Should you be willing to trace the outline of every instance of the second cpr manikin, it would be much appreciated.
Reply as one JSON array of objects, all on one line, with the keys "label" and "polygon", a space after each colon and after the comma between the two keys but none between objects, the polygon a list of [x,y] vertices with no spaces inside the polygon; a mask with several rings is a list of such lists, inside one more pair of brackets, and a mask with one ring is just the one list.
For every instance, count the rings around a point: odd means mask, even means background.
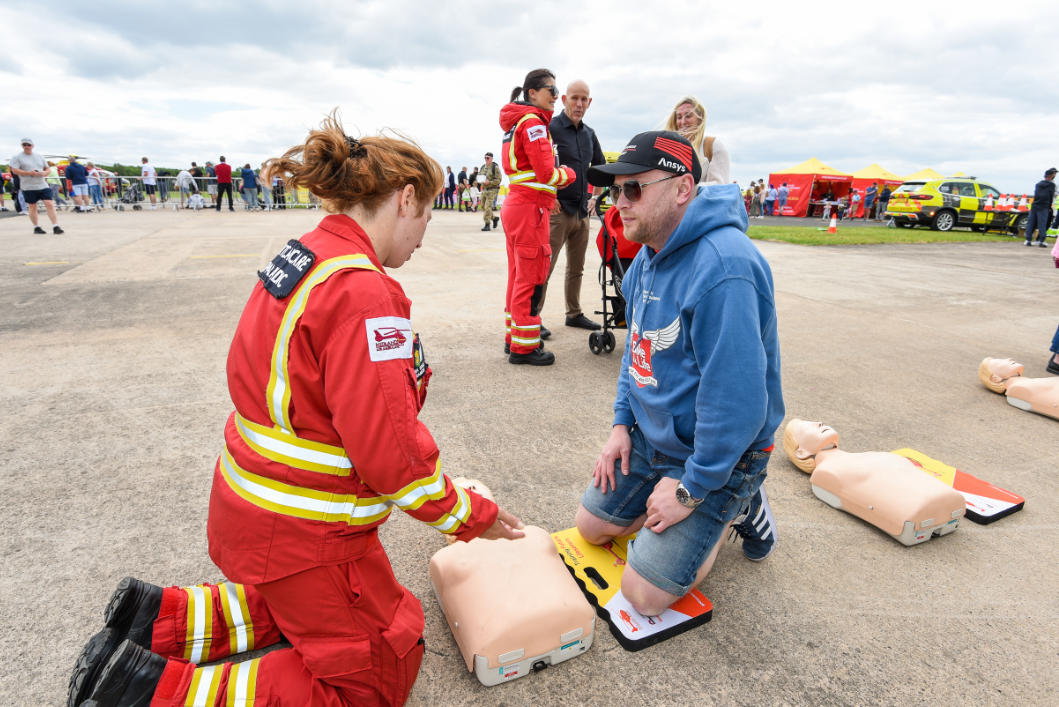
[{"label": "second cpr manikin", "polygon": [[856,516],[879,528],[906,546],[916,545],[939,535],[945,535],[956,530],[966,510],[965,498],[953,488],[925,473],[908,459],[893,453],[849,453],[838,448],[839,434],[824,423],[793,419],[787,425],[784,435],[784,449],[789,459],[801,470],[812,475],[810,479],[814,494],[828,505]]}]

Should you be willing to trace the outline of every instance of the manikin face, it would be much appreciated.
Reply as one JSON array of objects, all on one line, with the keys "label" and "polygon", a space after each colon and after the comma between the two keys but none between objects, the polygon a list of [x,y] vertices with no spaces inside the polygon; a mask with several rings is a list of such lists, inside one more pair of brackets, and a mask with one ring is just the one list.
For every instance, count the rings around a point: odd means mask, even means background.
[{"label": "manikin face", "polygon": [[838,446],[839,436],[836,431],[820,422],[811,422],[796,420],[791,422],[793,435],[798,445],[796,454],[799,459],[807,459],[826,449]]},{"label": "manikin face", "polygon": [[1024,366],[1010,358],[1005,359],[991,359],[988,366],[991,373],[991,378],[994,382],[999,383],[1014,376],[1022,376]]},{"label": "manikin face", "polygon": [[686,103],[679,105],[676,111],[676,125],[679,132],[693,131],[701,122],[701,119],[695,111],[695,108],[691,104]]}]

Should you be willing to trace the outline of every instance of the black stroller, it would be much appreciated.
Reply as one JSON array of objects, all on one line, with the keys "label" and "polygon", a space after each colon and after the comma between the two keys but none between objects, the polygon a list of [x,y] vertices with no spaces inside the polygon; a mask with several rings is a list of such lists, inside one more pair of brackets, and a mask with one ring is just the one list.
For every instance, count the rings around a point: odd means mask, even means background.
[{"label": "black stroller", "polygon": [[[123,189],[118,203],[114,205],[115,210],[124,211],[124,204],[132,205],[133,210],[142,210],[140,203],[144,201],[144,197],[141,185],[138,181],[134,181]],[[121,183],[119,180],[119,189],[121,189]]]},{"label": "black stroller", "polygon": [[[597,238],[597,245],[602,261],[599,272],[599,280],[602,292],[602,311],[596,311],[596,315],[602,315],[602,331],[592,331],[589,337],[589,348],[595,354],[613,352],[616,346],[615,329],[626,329],[626,303],[621,290],[625,273],[630,265],[639,246],[629,243],[620,235],[616,210],[610,209],[605,213],[603,208],[606,197],[602,197],[596,201],[596,215],[600,218],[602,226]],[[621,257],[629,254],[633,257]],[[607,227],[610,219],[611,226]]]}]

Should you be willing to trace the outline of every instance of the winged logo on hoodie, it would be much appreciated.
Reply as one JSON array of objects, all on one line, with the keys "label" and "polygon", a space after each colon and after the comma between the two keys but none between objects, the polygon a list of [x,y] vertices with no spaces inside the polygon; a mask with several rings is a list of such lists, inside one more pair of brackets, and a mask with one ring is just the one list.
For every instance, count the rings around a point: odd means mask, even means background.
[{"label": "winged logo on hoodie", "polygon": [[640,388],[650,385],[657,388],[659,382],[653,377],[652,357],[656,354],[669,348],[676,342],[680,335],[681,326],[679,314],[676,319],[665,328],[643,332],[642,337],[634,319],[631,324],[631,337],[630,352],[631,364],[629,368],[629,373]]}]

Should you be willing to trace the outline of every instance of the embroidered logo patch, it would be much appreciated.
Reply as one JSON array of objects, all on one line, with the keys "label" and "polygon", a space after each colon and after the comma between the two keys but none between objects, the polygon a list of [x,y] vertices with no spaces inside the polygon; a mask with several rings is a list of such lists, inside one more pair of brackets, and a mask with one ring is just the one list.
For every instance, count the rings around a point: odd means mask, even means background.
[{"label": "embroidered logo patch", "polygon": [[528,138],[531,143],[543,138],[547,137],[547,128],[543,125],[535,125],[528,128],[526,132]]},{"label": "embroidered logo patch", "polygon": [[370,359],[375,362],[400,359],[409,359],[413,357],[413,335],[410,320],[398,317],[380,317],[366,320],[366,329]]},{"label": "embroidered logo patch", "polygon": [[630,349],[631,364],[628,371],[641,389],[647,385],[658,387],[657,379],[653,376],[652,356],[669,348],[676,342],[679,337],[681,328],[679,315],[671,324],[663,329],[644,332],[641,338],[636,322],[632,321]]},{"label": "embroidered logo patch", "polygon": [[315,262],[316,255],[297,240],[290,240],[280,252],[258,275],[266,291],[277,299],[284,299],[290,294],[298,283],[309,271]]}]

